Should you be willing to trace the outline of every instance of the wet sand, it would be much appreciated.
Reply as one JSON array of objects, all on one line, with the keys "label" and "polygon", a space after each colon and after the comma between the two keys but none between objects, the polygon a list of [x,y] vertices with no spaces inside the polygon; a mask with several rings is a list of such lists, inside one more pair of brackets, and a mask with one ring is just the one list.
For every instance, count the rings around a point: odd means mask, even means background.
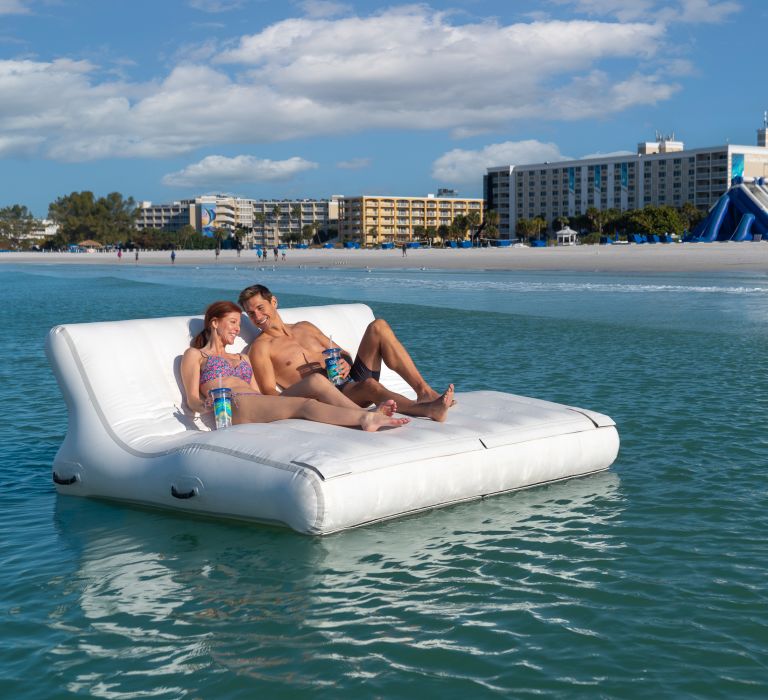
[{"label": "wet sand", "polygon": [[[266,262],[257,259],[254,251],[243,251],[240,257],[233,251],[223,250],[217,261],[213,251],[178,251],[175,265],[226,265],[300,267],[333,267],[366,268],[500,270],[626,272],[679,272],[720,271],[768,272],[768,242],[729,243],[586,246],[535,248],[520,247],[480,249],[411,249],[405,258],[400,250],[287,250],[285,261],[270,256]],[[63,263],[132,266],[136,264],[133,253],[128,252],[120,259],[112,253],[0,253],[0,263],[35,264],[59,264]],[[141,251],[138,265],[171,266],[170,254],[166,251]]]}]

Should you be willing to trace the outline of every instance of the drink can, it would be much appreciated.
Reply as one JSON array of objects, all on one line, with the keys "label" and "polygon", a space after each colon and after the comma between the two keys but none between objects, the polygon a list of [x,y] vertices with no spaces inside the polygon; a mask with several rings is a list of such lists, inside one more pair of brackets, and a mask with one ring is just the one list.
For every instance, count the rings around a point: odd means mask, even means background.
[{"label": "drink can", "polygon": [[216,430],[228,427],[232,425],[232,390],[228,387],[220,387],[209,390],[209,395],[212,399]]}]

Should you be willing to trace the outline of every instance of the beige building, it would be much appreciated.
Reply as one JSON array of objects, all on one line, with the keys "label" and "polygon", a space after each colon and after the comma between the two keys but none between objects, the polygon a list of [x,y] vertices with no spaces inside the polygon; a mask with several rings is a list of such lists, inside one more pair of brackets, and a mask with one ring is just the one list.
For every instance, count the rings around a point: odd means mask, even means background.
[{"label": "beige building", "polygon": [[478,212],[479,222],[483,222],[483,199],[450,198],[429,196],[422,197],[364,196],[339,198],[339,233],[341,241],[358,241],[363,245],[373,245],[391,242],[397,244],[406,243],[424,237],[425,233],[418,235],[419,227],[432,228],[436,231],[441,225],[449,226],[457,216]]},{"label": "beige building", "polygon": [[[515,238],[516,221],[542,216],[551,229],[558,216],[571,217],[585,213],[588,208],[625,210],[642,208],[648,205],[669,205],[679,207],[688,202],[702,210],[708,210],[728,188],[733,177],[768,177],[768,148],[763,145],[753,146],[726,145],[714,147],[685,150],[683,143],[671,137],[657,136],[657,141],[638,143],[637,153],[586,159],[525,165],[489,167],[483,181],[486,209],[498,211],[501,238]],[[765,143],[766,130],[758,130],[758,143]]]},{"label": "beige building", "polygon": [[167,204],[154,205],[150,202],[139,202],[136,226],[140,230],[150,228],[173,231],[189,225],[203,233],[212,234],[213,229],[222,229],[231,233],[238,228],[245,230],[245,246],[260,245],[272,246],[306,237],[306,231],[323,232],[336,228],[338,221],[338,195],[328,200],[302,199],[298,200],[258,200],[220,195],[206,195]]}]

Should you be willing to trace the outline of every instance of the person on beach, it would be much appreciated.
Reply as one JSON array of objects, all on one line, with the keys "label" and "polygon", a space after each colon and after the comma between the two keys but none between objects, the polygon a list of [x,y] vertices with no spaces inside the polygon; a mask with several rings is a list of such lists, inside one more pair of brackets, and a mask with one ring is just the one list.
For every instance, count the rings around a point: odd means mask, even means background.
[{"label": "person on beach", "polygon": [[403,243],[401,247],[402,253],[402,257],[407,257],[407,247],[405,243]]},{"label": "person on beach", "polygon": [[[354,361],[348,352],[342,351],[342,360],[339,365],[341,376],[350,380],[337,388],[358,406],[364,407],[387,400],[395,400],[399,412],[411,416],[424,417],[441,422],[446,419],[447,411],[454,403],[454,387],[451,383],[443,394],[438,394],[422,377],[410,356],[388,324],[382,319],[375,319],[366,329]],[[278,385],[284,389],[292,387],[306,377],[315,374],[325,375],[323,351],[332,346],[332,342],[314,324],[307,322],[285,324],[277,311],[278,301],[268,288],[257,284],[246,288],[240,293],[238,302],[261,333],[250,346],[249,355],[257,381],[264,394],[278,395]],[[399,374],[416,392],[417,398],[413,400],[389,390],[379,382],[382,361]]]},{"label": "person on beach", "polygon": [[176,264],[175,263],[176,255],[175,250],[172,250],[170,256],[172,265]]},{"label": "person on beach", "polygon": [[137,248],[135,251],[135,264],[138,264],[139,258],[139,251]]},{"label": "person on beach", "polygon": [[119,248],[118,247],[117,256],[118,260],[121,260],[122,256],[122,250]]},{"label": "person on beach", "polygon": [[203,330],[194,338],[182,357],[181,374],[186,403],[192,411],[203,413],[210,409],[206,398],[210,389],[229,386],[233,394],[233,424],[270,422],[288,418],[298,418],[345,427],[358,427],[366,431],[376,431],[385,427],[399,427],[408,423],[409,419],[392,415],[397,408],[393,400],[385,402],[374,410],[363,409],[341,395],[330,382],[316,375],[275,397],[261,393],[247,355],[228,353],[225,348],[235,342],[240,330],[241,310],[234,302],[218,301],[209,305],[205,313]]}]

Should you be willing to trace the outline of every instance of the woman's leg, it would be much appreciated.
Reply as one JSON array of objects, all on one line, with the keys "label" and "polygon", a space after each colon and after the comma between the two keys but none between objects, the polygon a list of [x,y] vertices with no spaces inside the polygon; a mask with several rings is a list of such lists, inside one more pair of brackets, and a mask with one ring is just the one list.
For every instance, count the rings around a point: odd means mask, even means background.
[{"label": "woman's leg", "polygon": [[[282,392],[281,397],[301,397],[315,399],[323,403],[344,408],[359,409],[359,405],[345,395],[328,380],[325,376],[315,373],[306,376],[296,383]],[[381,402],[377,401],[377,410],[387,415],[391,415],[398,409],[395,401],[386,396]]]},{"label": "woman's leg", "polygon": [[240,397],[233,416],[234,423],[239,424],[252,422],[256,423],[267,422],[289,418],[297,418],[346,427],[359,427],[367,431],[375,431],[383,427],[398,427],[409,422],[409,418],[394,418],[379,412],[371,412],[358,407],[348,408],[324,404],[314,399],[278,396],[245,395]]}]

